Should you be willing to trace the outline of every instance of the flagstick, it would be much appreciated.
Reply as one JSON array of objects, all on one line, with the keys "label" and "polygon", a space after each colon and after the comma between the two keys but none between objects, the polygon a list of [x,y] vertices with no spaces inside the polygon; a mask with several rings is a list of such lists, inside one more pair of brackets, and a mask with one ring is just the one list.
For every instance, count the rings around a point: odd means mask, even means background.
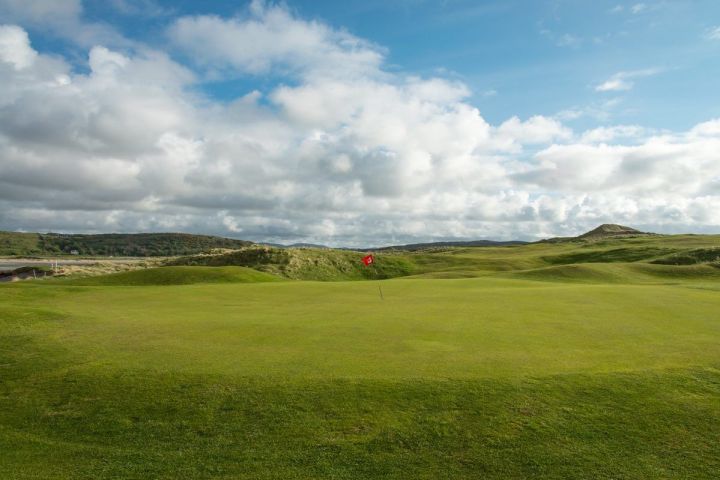
[{"label": "flagstick", "polygon": [[378,284],[379,292],[380,296],[383,301],[384,299],[384,298],[381,286],[379,285]]}]

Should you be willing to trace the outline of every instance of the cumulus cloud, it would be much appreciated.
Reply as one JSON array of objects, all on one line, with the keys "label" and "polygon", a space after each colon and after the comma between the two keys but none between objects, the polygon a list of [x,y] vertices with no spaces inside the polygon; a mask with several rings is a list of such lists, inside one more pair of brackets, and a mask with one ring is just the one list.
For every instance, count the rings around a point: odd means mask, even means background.
[{"label": "cumulus cloud", "polygon": [[[653,136],[636,145],[619,145],[576,143],[551,146],[535,154],[533,164],[517,176],[521,181],[531,183],[552,190],[587,192],[597,191],[639,195],[660,196],[670,193],[691,197],[704,194],[711,179],[720,177],[720,165],[718,154],[720,143],[717,121],[702,123],[684,134],[665,134]],[[596,132],[588,132],[583,137],[593,136]]]},{"label": "cumulus cloud", "polygon": [[542,116],[534,116],[525,121],[515,116],[502,123],[496,130],[497,136],[497,141],[503,144],[511,150],[517,151],[519,145],[538,144],[545,144],[557,140],[566,140],[572,137],[572,132],[569,128],[562,125],[558,120]]},{"label": "cumulus cloud", "polygon": [[[615,221],[638,225],[718,225],[720,120],[705,122],[683,133],[656,133],[637,126],[609,125],[578,134],[553,117],[512,118],[492,126],[470,102],[470,88],[452,79],[419,77],[385,70],[383,49],[347,32],[296,17],[286,8],[258,2],[237,17],[195,16],[176,19],[167,30],[178,51],[162,52],[141,46],[123,51],[107,44],[88,47],[86,64],[77,70],[68,60],[35,51],[26,30],[14,24],[0,29],[0,229],[82,231],[186,231],[222,234],[263,241],[306,241],[345,245],[364,245],[447,238],[527,238],[575,233],[598,222]],[[198,93],[197,84],[218,72],[231,78],[259,75],[281,75],[281,82],[265,91],[250,91],[231,101],[212,100]],[[194,57],[191,67],[176,62],[179,51]]]},{"label": "cumulus cloud", "polygon": [[31,47],[27,33],[18,26],[10,25],[0,25],[0,59],[5,62],[10,64],[17,70],[21,70],[30,66],[34,61],[37,54]]},{"label": "cumulus cloud", "polygon": [[198,64],[226,71],[256,74],[266,73],[275,68],[289,70],[293,73],[320,73],[325,76],[340,74],[347,76],[376,73],[383,57],[381,48],[341,30],[337,30],[315,21],[305,21],[295,17],[284,7],[267,4],[259,0],[253,0],[247,15],[229,19],[211,15],[204,15],[180,18],[173,23],[168,32],[172,41],[191,55]]}]

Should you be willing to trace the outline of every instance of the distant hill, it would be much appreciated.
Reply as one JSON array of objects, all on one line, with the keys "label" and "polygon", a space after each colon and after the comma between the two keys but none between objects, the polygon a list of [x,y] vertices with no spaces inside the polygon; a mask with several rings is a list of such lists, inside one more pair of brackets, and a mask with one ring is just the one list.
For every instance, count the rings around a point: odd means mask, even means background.
[{"label": "distant hill", "polygon": [[603,224],[577,237],[581,239],[591,239],[613,237],[633,236],[640,235],[646,235],[647,233],[629,227],[616,224]]},{"label": "distant hill", "polygon": [[198,235],[179,233],[102,234],[90,235],[72,234],[0,232],[0,255],[28,256],[61,255],[77,254],[83,256],[163,256],[192,255],[220,248],[231,249],[240,248],[253,244],[247,241],[214,236]]},{"label": "distant hill", "polygon": [[258,244],[276,248],[303,248],[326,249],[332,248],[325,245],[307,243],[295,243],[287,245],[283,244],[262,242]]},{"label": "distant hill", "polygon": [[643,232],[630,227],[616,224],[602,224],[594,229],[575,237],[556,237],[542,240],[538,243],[550,243],[589,240],[591,241],[612,238],[618,238],[648,235],[657,235],[653,233]]},{"label": "distant hill", "polygon": [[518,241],[502,241],[480,240],[476,240],[474,241],[463,241],[437,242],[421,243],[401,245],[372,248],[352,249],[358,251],[387,251],[391,250],[410,251],[426,250],[427,249],[447,247],[493,247],[519,245],[526,244],[530,242]]}]

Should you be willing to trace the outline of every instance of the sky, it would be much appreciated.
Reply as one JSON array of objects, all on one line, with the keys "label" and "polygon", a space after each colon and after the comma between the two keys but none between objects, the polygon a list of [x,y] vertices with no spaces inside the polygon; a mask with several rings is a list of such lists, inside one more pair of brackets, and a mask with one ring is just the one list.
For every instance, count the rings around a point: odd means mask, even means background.
[{"label": "sky", "polygon": [[720,233],[720,3],[715,0],[501,0],[294,1],[0,0],[0,230],[89,233],[116,232],[190,232],[278,243],[306,242],[348,247],[448,240],[528,240],[578,234],[602,223],[617,223],[660,233]]}]

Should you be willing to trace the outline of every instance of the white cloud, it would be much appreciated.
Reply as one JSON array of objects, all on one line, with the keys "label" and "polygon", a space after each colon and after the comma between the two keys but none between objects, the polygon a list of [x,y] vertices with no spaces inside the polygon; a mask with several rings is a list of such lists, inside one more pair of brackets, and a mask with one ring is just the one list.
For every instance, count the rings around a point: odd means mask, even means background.
[{"label": "white cloud", "polygon": [[711,40],[720,40],[720,26],[715,26],[708,30],[706,37],[707,38]]},{"label": "white cloud", "polygon": [[638,3],[631,6],[630,11],[634,14],[638,14],[643,12],[643,11],[647,10],[648,6],[644,3]]},{"label": "white cloud", "polygon": [[169,31],[170,38],[179,47],[185,50],[202,66],[243,73],[260,74],[277,69],[290,70],[290,73],[334,75],[364,75],[376,71],[383,59],[382,50],[368,42],[341,30],[335,30],[321,23],[297,19],[285,8],[254,0],[247,16],[229,19],[206,15],[181,18],[174,22]]},{"label": "white cloud", "polygon": [[633,83],[623,78],[611,78],[600,84],[596,87],[596,91],[604,92],[609,91],[618,91],[629,90],[633,87]]},{"label": "white cloud", "polygon": [[580,138],[580,143],[604,143],[620,139],[636,139],[645,133],[646,129],[636,125],[616,125],[618,126],[604,127],[600,127],[584,132]]},{"label": "white cloud", "polygon": [[601,92],[624,91],[632,89],[634,87],[634,83],[633,79],[651,76],[660,73],[660,69],[652,68],[654,69],[647,69],[631,71],[622,71],[615,74],[604,82],[596,86],[594,90]]},{"label": "white cloud", "polygon": [[154,0],[110,0],[109,2],[112,7],[119,12],[125,15],[141,15],[147,17],[156,17],[171,14],[170,10],[160,5]]},{"label": "white cloud", "polygon": [[[520,180],[553,190],[588,192],[618,192],[626,195],[661,196],[668,194],[684,195],[690,197],[701,195],[708,188],[708,180],[720,176],[720,164],[717,153],[720,146],[720,130],[717,126],[717,120],[700,125],[683,134],[664,134],[652,136],[635,145],[610,145],[603,143],[594,145],[587,141],[597,136],[597,131],[586,132],[580,139],[580,143],[561,145],[553,145],[537,153],[533,164],[517,175]],[[636,130],[631,128],[630,134]]]},{"label": "white cloud", "polygon": [[551,118],[540,116],[534,116],[523,122],[517,117],[513,117],[504,122],[496,129],[497,135],[497,140],[501,143],[520,145],[546,144],[556,140],[566,140],[572,138],[572,131],[568,128],[564,126],[557,120]]},{"label": "white cloud", "polygon": [[30,42],[27,33],[19,27],[10,25],[0,25],[0,61],[12,64],[17,71],[28,67],[32,65],[37,55],[30,45]]}]

